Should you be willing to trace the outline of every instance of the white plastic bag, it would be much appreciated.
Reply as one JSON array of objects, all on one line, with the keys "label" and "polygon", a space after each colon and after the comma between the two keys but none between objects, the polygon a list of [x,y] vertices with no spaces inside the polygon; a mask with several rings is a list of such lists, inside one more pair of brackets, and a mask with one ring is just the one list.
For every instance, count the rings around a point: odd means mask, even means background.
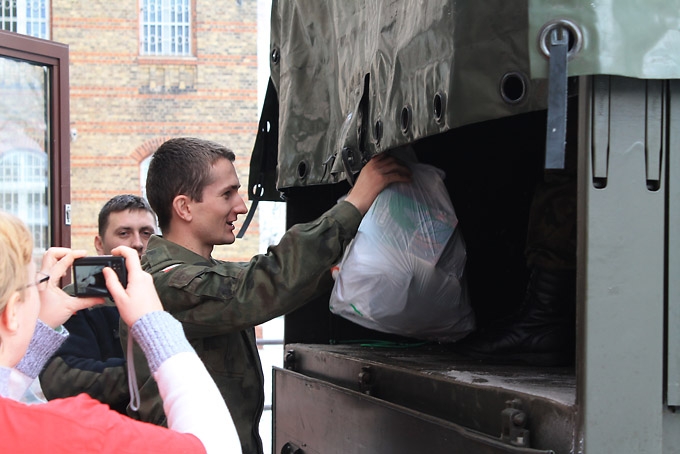
[{"label": "white plastic bag", "polygon": [[462,338],[474,329],[475,319],[467,294],[464,273],[466,259],[465,244],[457,226],[458,221],[443,180],[444,173],[439,168],[424,164],[412,164],[413,183],[391,185],[378,196],[360,225],[358,233],[345,252],[330,299],[330,311],[363,326],[376,330],[421,339],[445,342],[452,342]]}]

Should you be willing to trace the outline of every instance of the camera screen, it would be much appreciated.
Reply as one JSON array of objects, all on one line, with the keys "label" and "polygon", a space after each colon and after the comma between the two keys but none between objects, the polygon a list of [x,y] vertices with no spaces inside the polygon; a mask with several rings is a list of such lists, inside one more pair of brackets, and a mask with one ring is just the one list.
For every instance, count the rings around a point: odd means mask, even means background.
[{"label": "camera screen", "polygon": [[90,295],[100,295],[105,296],[109,294],[102,271],[105,265],[81,265],[74,268],[75,280],[75,284],[78,290],[78,293],[86,293]]}]

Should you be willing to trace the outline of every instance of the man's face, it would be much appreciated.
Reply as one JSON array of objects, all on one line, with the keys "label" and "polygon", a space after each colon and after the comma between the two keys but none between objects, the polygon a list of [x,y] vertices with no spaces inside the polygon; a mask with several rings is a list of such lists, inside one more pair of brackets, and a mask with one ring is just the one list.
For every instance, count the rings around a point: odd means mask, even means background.
[{"label": "man's face", "polygon": [[131,209],[118,212],[112,212],[109,216],[108,223],[103,236],[98,235],[95,239],[95,247],[99,255],[107,255],[111,254],[111,250],[116,247],[122,245],[130,247],[136,250],[140,256],[146,251],[147,245],[151,235],[155,233],[155,220],[153,215],[149,212],[145,210],[136,210]]},{"label": "man's face", "polygon": [[238,192],[240,185],[233,163],[224,157],[215,162],[211,169],[210,178],[211,183],[204,188],[201,202],[191,201],[192,225],[192,230],[199,242],[206,246],[212,246],[222,244],[232,244],[235,240],[234,227],[233,223],[237,220],[238,215],[247,213],[247,207]]}]

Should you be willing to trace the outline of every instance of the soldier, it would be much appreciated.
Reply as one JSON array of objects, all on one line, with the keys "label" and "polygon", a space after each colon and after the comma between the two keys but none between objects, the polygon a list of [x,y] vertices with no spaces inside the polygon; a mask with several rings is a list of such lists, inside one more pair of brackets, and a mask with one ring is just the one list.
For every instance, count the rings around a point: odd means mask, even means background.
[{"label": "soldier", "polygon": [[[392,157],[381,155],[372,158],[365,166],[347,197],[313,222],[297,225],[284,234],[279,244],[246,263],[231,263],[213,259],[211,254],[215,245],[233,243],[236,218],[248,211],[238,192],[240,185],[234,166],[234,152],[219,144],[195,138],[176,138],[163,143],[155,153],[149,168],[146,187],[149,201],[157,215],[163,236],[152,236],[142,267],[152,275],[165,309],[182,322],[185,333],[215,380],[234,419],[244,454],[264,453],[258,427],[264,401],[263,376],[254,334],[254,326],[293,310],[332,288],[331,267],[340,260],[345,248],[356,233],[361,220],[377,195],[390,183],[410,181],[410,171]],[[135,356],[137,380],[140,385],[141,409],[130,414],[146,421],[164,425],[165,419],[157,391],[139,352]]]},{"label": "soldier", "polygon": [[[64,325],[71,335],[50,360],[40,376],[43,393],[48,400],[72,396],[85,393],[123,414],[130,399],[126,374],[125,361],[119,335],[119,312],[113,301],[108,300],[106,305],[79,311],[67,321]],[[147,201],[137,195],[125,195],[114,196],[102,208],[98,217],[98,233],[93,242],[98,255],[109,255],[115,247],[123,245],[135,249],[141,258],[145,250],[150,237],[155,232],[156,218]],[[66,293],[73,294],[73,285],[65,287]]]}]

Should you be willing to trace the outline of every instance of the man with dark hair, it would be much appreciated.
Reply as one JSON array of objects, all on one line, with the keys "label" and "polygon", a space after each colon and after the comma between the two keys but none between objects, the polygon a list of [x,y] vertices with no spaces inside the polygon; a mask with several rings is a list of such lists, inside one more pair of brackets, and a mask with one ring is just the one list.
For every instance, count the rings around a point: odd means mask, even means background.
[{"label": "man with dark hair", "polygon": [[[166,142],[156,151],[149,167],[146,187],[150,204],[157,213],[163,237],[152,236],[141,266],[152,275],[164,308],[182,322],[185,333],[217,383],[235,422],[244,454],[262,454],[263,450],[258,428],[264,400],[263,375],[255,339],[254,326],[296,309],[332,288],[331,267],[340,260],[345,249],[356,233],[361,220],[378,194],[392,182],[410,182],[410,171],[393,158],[383,154],[373,157],[365,166],[347,197],[313,222],[296,225],[286,232],[278,245],[270,247],[267,254],[257,255],[248,263],[232,263],[215,260],[211,256],[214,245],[233,243],[236,218],[248,211],[239,191],[240,185],[233,162],[235,153],[220,144],[194,138],[176,138]],[[140,412],[130,414],[150,423],[164,424],[165,418],[156,387],[138,350],[135,363],[141,398]]]},{"label": "man with dark hair", "polygon": [[[112,302],[108,301],[106,305],[80,311],[70,318],[64,325],[71,334],[49,362],[40,375],[41,386],[45,397],[49,400],[85,393],[124,414],[129,398],[125,361],[119,335],[119,311]],[[126,194],[113,197],[101,209],[98,219],[98,233],[93,242],[98,255],[109,255],[116,246],[124,245],[135,249],[141,257],[145,250],[150,237],[155,232],[156,218],[147,201],[139,196]],[[71,285],[64,288],[68,293],[73,294],[73,289]]]}]

